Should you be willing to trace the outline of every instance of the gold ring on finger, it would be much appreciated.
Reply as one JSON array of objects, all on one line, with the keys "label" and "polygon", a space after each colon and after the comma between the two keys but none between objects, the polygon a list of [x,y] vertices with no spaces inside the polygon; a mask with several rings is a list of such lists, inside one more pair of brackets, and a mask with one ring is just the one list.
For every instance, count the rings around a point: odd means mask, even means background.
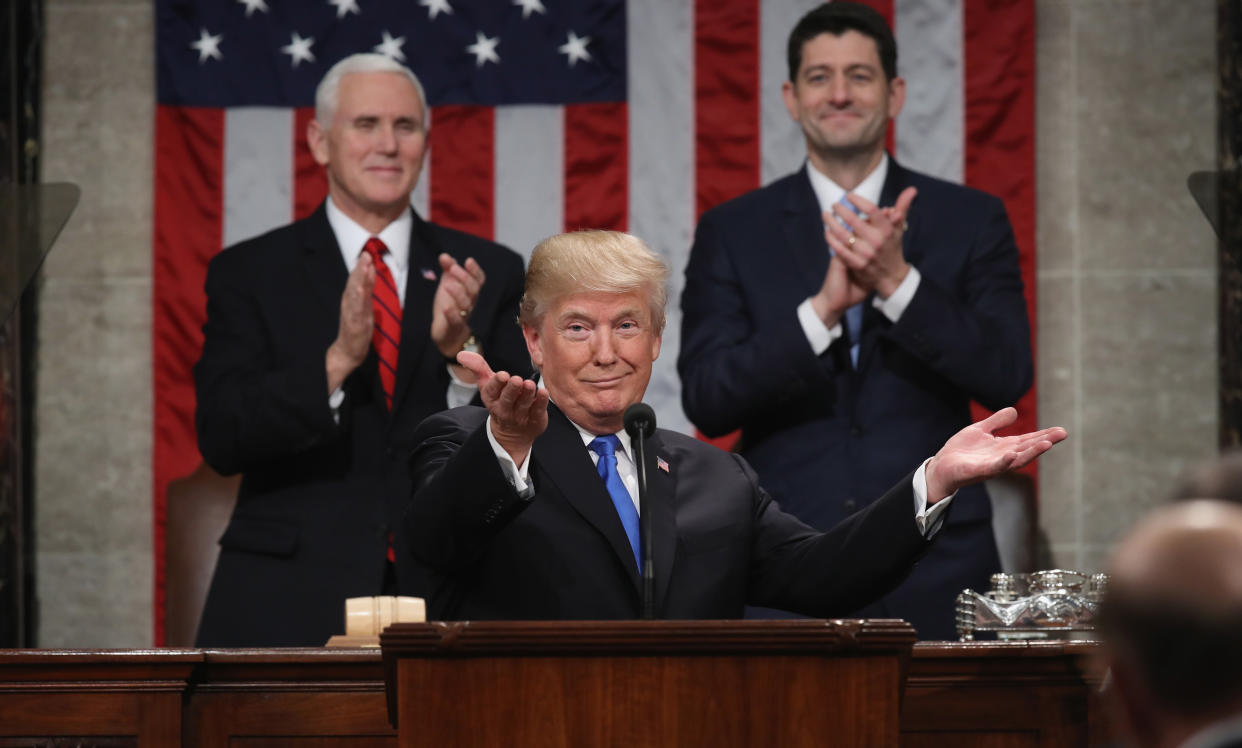
[{"label": "gold ring on finger", "polygon": [[852,234],[848,237],[847,243],[849,247],[854,247],[856,240],[856,236]]},{"label": "gold ring on finger", "polygon": [[460,309],[459,313],[462,318],[466,318],[469,314],[469,310],[465,309]]}]

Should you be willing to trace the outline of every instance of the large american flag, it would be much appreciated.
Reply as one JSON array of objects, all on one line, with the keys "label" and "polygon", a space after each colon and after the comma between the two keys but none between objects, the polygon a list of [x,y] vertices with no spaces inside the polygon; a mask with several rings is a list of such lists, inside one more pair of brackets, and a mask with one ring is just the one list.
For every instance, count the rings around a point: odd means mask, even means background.
[{"label": "large american flag", "polygon": [[[157,0],[157,85],[154,262],[154,479],[156,575],[156,642],[162,642],[164,495],[169,481],[190,474],[200,463],[193,428],[194,396],[190,371],[200,352],[206,264],[220,248],[308,214],[326,195],[326,180],[305,146],[305,125],[313,115],[313,89],[329,66],[352,52],[383,52],[405,63],[422,79],[432,109],[429,157],[412,202],[423,217],[505,243],[526,256],[541,237],[584,226],[623,229],[641,236],[666,258],[674,272],[669,296],[675,303],[695,222],[701,211],[799,168],[804,157],[803,137],[782,106],[779,87],[786,78],[785,39],[797,19],[816,3],[805,0]],[[1034,0],[867,0],[893,23],[899,44],[899,73],[909,81],[906,107],[890,135],[897,159],[907,166],[984,189],[1004,198],[1016,231],[1034,320]],[[661,426],[692,431],[681,410],[675,369],[680,319],[674,302],[648,399],[661,415]],[[1020,405],[1027,426],[1035,424],[1033,392]]]}]

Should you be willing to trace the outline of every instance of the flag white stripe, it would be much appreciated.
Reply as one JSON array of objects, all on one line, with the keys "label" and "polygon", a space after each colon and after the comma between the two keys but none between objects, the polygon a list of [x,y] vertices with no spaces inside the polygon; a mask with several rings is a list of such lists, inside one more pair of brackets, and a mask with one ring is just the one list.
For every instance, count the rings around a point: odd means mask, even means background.
[{"label": "flag white stripe", "polygon": [[894,24],[899,52],[898,72],[907,82],[907,96],[903,110],[897,121],[896,157],[904,166],[955,182],[964,181],[964,114],[963,17],[962,0],[896,0]]},{"label": "flag white stripe", "polygon": [[536,242],[569,228],[564,226],[564,108],[552,105],[498,106],[495,116],[495,178],[494,213],[495,239],[513,249],[528,260]]},{"label": "flag white stripe", "polygon": [[627,3],[629,146],[629,231],[646,240],[670,267],[668,317],[663,340],[663,354],[657,359],[645,400],[660,414],[661,426],[690,433],[693,429],[681,408],[679,379],[675,367],[680,335],[680,292],[695,219],[694,208],[694,26],[693,3],[662,0],[631,0]]},{"label": "flag white stripe", "polygon": [[760,89],[761,183],[767,184],[800,168],[806,157],[805,141],[800,129],[791,119],[784,105],[781,90],[788,78],[787,43],[789,34],[797,22],[811,7],[806,0],[766,0],[760,4]]},{"label": "flag white stripe", "polygon": [[289,108],[246,107],[226,109],[224,128],[223,240],[225,247],[290,222],[293,214],[293,139],[294,113]]}]

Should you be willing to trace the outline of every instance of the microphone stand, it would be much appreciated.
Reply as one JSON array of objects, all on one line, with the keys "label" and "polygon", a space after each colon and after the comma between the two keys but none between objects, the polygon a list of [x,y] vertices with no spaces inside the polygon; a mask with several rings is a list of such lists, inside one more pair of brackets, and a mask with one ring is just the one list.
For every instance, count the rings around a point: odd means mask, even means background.
[{"label": "microphone stand", "polygon": [[654,575],[652,523],[650,519],[647,495],[647,474],[644,447],[644,429],[639,428],[632,438],[634,448],[639,490],[640,539],[642,549],[641,587],[642,595],[642,618],[649,620],[654,619]]},{"label": "microphone stand", "polygon": [[629,434],[634,451],[639,491],[640,539],[642,561],[640,571],[641,581],[642,619],[655,619],[654,602],[653,524],[651,520],[647,491],[647,469],[644,445],[646,437],[654,434],[656,420],[654,411],[647,404],[639,402],[631,405],[626,409],[623,419],[625,431]]}]

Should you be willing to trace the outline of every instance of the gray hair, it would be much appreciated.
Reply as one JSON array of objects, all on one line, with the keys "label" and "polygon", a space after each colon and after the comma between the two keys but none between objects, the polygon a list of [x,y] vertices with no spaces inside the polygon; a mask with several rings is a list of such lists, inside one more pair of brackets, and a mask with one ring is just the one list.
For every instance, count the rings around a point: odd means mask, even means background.
[{"label": "gray hair", "polygon": [[642,239],[623,232],[599,230],[583,230],[549,237],[538,244],[533,252],[526,275],[525,292],[520,305],[519,320],[523,325],[536,326],[541,322],[549,306],[564,296],[582,292],[623,293],[638,291],[646,296],[651,314],[653,329],[657,335],[661,335],[665,324],[665,307],[667,300],[668,267]]},{"label": "gray hair", "polygon": [[356,73],[371,73],[380,72],[399,73],[405,75],[415,88],[423,110],[422,130],[426,131],[429,127],[430,113],[422,84],[410,69],[390,57],[375,53],[358,53],[343,58],[332,66],[318,84],[315,95],[315,116],[321,127],[326,129],[330,126],[338,104],[340,82],[345,75]]}]

